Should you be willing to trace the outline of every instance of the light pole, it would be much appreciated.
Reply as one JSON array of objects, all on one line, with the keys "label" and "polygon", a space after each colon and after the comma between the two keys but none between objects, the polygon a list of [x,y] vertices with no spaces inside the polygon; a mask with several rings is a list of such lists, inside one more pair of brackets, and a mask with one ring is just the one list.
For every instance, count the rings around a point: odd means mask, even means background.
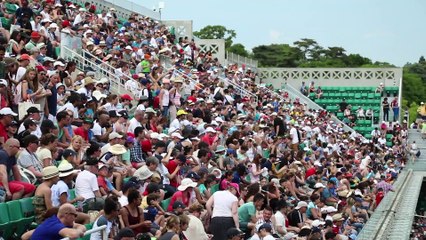
[{"label": "light pole", "polygon": [[[162,19],[161,15],[162,13],[162,9],[166,8],[165,7],[165,3],[163,2],[159,2],[158,5],[159,18],[160,18],[159,20],[161,21]],[[155,5],[153,8],[153,11],[157,11],[157,7]]]}]

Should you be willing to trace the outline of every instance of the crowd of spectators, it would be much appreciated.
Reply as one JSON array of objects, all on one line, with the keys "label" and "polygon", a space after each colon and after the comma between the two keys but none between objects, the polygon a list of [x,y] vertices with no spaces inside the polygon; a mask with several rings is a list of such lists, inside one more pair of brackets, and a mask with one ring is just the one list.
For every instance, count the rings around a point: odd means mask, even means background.
[{"label": "crowd of spectators", "polygon": [[[398,128],[385,130],[395,133],[394,146],[389,147],[367,140],[355,132],[345,132],[343,126],[333,121],[329,112],[309,109],[298,99],[293,99],[284,92],[275,93],[254,83],[256,75],[251,69],[234,64],[223,66],[211,53],[199,51],[193,39],[175,38],[172,30],[151,19],[135,14],[124,20],[119,18],[113,8],[99,11],[89,3],[80,6],[64,1],[23,1],[1,3],[3,16],[10,20],[12,32],[2,27],[0,51],[0,174],[4,200],[9,201],[32,196],[38,228],[24,234],[23,239],[41,239],[82,236],[86,228],[81,224],[93,223],[93,227],[106,225],[109,237],[116,239],[137,237],[144,239],[154,236],[161,240],[172,239],[297,239],[355,239],[385,194],[393,189],[391,185],[406,162],[407,136]],[[109,79],[95,79],[95,73],[89,69],[77,69],[75,62],[59,59],[56,49],[62,37],[81,36],[83,49],[87,50],[85,57],[100,64],[111,65],[130,94],[117,95],[109,86]],[[174,66],[166,70],[160,63],[160,55],[167,57]],[[235,84],[255,94],[257,99],[241,95]],[[101,239],[100,233],[93,233],[90,239]]]}]

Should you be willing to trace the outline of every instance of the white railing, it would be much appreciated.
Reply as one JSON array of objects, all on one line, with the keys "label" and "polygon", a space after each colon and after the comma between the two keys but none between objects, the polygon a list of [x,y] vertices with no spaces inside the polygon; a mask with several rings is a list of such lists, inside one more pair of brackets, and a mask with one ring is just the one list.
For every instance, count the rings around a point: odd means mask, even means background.
[{"label": "white railing", "polygon": [[[285,87],[286,91],[290,94],[289,95],[293,97],[298,98],[303,102],[307,104],[308,108],[318,110],[324,110],[323,108],[304,95],[294,88],[288,84],[286,84]],[[332,117],[331,117],[334,122],[338,124],[342,124],[344,130],[346,131],[353,132],[354,130],[350,127],[344,123],[339,119],[336,116],[332,115]]]},{"label": "white railing", "polygon": [[245,64],[246,66],[246,68],[250,68],[256,72],[257,72],[258,62],[257,60],[254,60],[250,58],[241,56],[237,54],[227,51],[226,52],[226,60],[228,64],[231,63],[235,63],[239,65]]},{"label": "white railing", "polygon": [[[102,238],[100,239],[104,240],[107,240],[108,238],[106,231],[107,226],[105,225],[103,226],[102,226],[88,230],[84,233],[84,236],[86,236],[96,232],[101,232],[101,236]],[[70,238],[68,237],[67,238],[63,238],[60,240],[70,240]]]},{"label": "white railing", "polygon": [[248,97],[253,100],[255,100],[256,104],[258,101],[258,96],[254,93],[253,93],[236,83],[232,80],[225,77],[219,76],[220,81],[224,82],[225,85],[231,85],[234,89],[236,91],[240,94],[241,97]]},{"label": "white railing", "polygon": [[[118,17],[125,18],[127,19],[132,13],[137,13],[141,15],[149,17],[156,20],[160,20],[161,15],[160,13],[147,8],[139,4],[134,1],[134,2],[127,0],[98,0],[94,1],[88,1],[97,7],[97,10],[104,10],[109,11],[110,8],[115,8],[117,13]],[[86,0],[73,0],[73,2],[84,6]]]},{"label": "white railing", "polygon": [[76,64],[78,69],[85,71],[90,67],[95,73],[95,79],[108,78],[110,85],[110,90],[118,94],[122,94],[126,93],[133,96],[135,94],[125,89],[124,84],[124,80],[118,77],[115,72],[111,72],[112,68],[111,66],[105,63],[101,62],[97,63],[92,61],[84,56],[85,52],[80,54],[65,46],[61,46],[61,57],[68,61],[74,61]]},{"label": "white railing", "polygon": [[265,91],[271,95],[272,96],[276,97],[282,102],[286,101],[285,100],[285,98],[278,93],[269,89],[268,87],[264,86],[260,85],[262,84],[257,84],[256,82],[256,84],[259,88],[263,88],[264,90]]}]

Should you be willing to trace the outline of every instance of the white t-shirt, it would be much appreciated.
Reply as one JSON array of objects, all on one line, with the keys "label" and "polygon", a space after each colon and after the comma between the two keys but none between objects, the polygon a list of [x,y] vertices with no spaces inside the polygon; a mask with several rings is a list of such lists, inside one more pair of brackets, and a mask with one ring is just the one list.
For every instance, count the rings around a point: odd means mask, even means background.
[{"label": "white t-shirt", "polygon": [[39,161],[43,162],[44,159],[48,158],[52,159],[52,155],[50,150],[46,148],[43,148],[39,147],[36,152],[37,157],[39,160]]},{"label": "white t-shirt", "polygon": [[96,136],[101,136],[103,134],[103,130],[102,128],[97,121],[95,121],[92,129],[91,129],[95,137]]},{"label": "white t-shirt", "polygon": [[128,205],[129,204],[128,201],[128,197],[124,195],[123,195],[118,199],[121,206],[123,207]]},{"label": "white t-shirt", "polygon": [[132,118],[129,122],[129,126],[127,132],[134,133],[135,128],[142,126],[140,122],[134,118]]},{"label": "white t-shirt", "polygon": [[163,185],[169,185],[170,183],[170,179],[166,176],[170,174],[168,170],[164,164],[163,163],[159,163],[161,164],[158,164],[157,169],[156,169],[160,174],[163,180]]},{"label": "white t-shirt", "polygon": [[25,74],[26,72],[26,68],[22,67],[19,67],[16,74],[15,80],[19,82]]},{"label": "white t-shirt", "polygon": [[188,215],[189,219],[190,219],[187,230],[183,232],[186,238],[189,239],[206,240],[210,239],[209,238],[204,230],[204,227],[202,221],[198,218],[192,215]]},{"label": "white t-shirt", "polygon": [[[113,225],[113,222],[109,221],[102,215],[94,222],[93,227],[93,228],[97,228],[100,226],[106,225],[106,236],[109,236],[111,230]],[[91,234],[90,240],[100,240],[102,239],[101,232],[102,231],[98,231]],[[106,220],[106,224],[105,223]]]},{"label": "white t-shirt", "polygon": [[52,193],[51,198],[53,207],[57,207],[60,205],[60,201],[59,200],[61,195],[66,192],[69,200],[70,195],[69,194],[69,188],[66,183],[62,180],[61,180],[56,183],[58,184],[53,185],[51,188]]},{"label": "white t-shirt", "polygon": [[84,170],[78,174],[75,184],[76,194],[77,196],[81,196],[87,199],[95,198],[95,196],[94,192],[99,190],[99,188],[97,180],[96,175],[90,172],[91,171]]},{"label": "white t-shirt", "polygon": [[[278,210],[275,214],[275,229],[283,229],[286,233],[287,231],[285,223],[285,216],[279,211]],[[277,234],[281,236],[282,237],[284,237],[284,235],[279,234],[277,230]]]},{"label": "white t-shirt", "polygon": [[170,124],[169,131],[170,133],[174,132],[179,129],[180,129],[181,125],[180,127],[180,123],[178,119],[177,118],[173,120]]},{"label": "white t-shirt", "polygon": [[293,127],[293,128],[290,129],[290,135],[292,138],[292,144],[296,144],[300,141],[299,140],[297,132],[297,129]]},{"label": "white t-shirt", "polygon": [[[35,131],[31,132],[32,135],[36,135],[39,139],[40,138],[42,134],[39,125],[37,125],[37,129]],[[18,134],[24,131],[25,129],[24,124],[22,123],[19,128],[18,130]]]},{"label": "white t-shirt", "polygon": [[232,217],[232,205],[233,203],[238,201],[237,197],[230,192],[228,191],[216,191],[212,196],[214,201],[214,205],[212,213],[212,218],[215,217]]}]

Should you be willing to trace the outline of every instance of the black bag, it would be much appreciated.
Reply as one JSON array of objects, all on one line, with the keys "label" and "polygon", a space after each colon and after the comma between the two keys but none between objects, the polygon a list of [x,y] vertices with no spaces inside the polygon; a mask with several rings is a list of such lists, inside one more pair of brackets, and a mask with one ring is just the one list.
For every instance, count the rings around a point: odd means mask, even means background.
[{"label": "black bag", "polygon": [[218,100],[223,101],[224,100],[224,96],[222,95],[220,90],[218,90],[214,96],[214,98],[217,102]]},{"label": "black bag", "polygon": [[416,154],[417,159],[419,156],[420,158],[421,153],[419,149]]}]

